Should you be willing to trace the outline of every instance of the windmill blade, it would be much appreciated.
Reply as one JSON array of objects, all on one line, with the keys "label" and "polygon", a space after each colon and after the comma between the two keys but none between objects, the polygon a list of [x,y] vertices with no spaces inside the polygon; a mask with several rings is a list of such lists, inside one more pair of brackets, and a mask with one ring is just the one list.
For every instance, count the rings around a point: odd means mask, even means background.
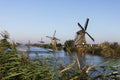
[{"label": "windmill blade", "polygon": [[61,40],[55,37],[56,40],[60,41]]},{"label": "windmill blade", "polygon": [[44,43],[44,41],[43,41],[39,41],[37,42]]},{"label": "windmill blade", "polygon": [[86,30],[88,25],[89,19],[88,17],[86,20],[85,26],[84,27],[86,32]]},{"label": "windmill blade", "polygon": [[45,37],[52,39],[52,37],[48,36]]},{"label": "windmill blade", "polygon": [[43,39],[42,38],[40,39],[42,40],[37,42],[44,43]]},{"label": "windmill blade", "polygon": [[79,22],[78,25],[78,26],[82,28],[81,29],[85,31],[84,29],[80,24]]},{"label": "windmill blade", "polygon": [[87,35],[94,41],[96,41],[91,37],[93,36],[91,36],[86,32]]},{"label": "windmill blade", "polygon": [[60,41],[60,39],[59,39],[55,37],[51,39],[55,40],[53,39]]},{"label": "windmill blade", "polygon": [[56,31],[55,29],[53,36],[54,37],[55,37]]}]

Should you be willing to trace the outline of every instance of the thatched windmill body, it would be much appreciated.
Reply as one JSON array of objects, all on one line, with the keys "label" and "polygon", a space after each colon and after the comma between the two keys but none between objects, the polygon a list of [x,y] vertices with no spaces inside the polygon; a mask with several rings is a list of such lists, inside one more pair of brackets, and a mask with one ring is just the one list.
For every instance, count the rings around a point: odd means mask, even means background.
[{"label": "thatched windmill body", "polygon": [[86,32],[89,20],[89,17],[88,19],[87,17],[86,22],[84,27],[82,27],[79,22],[78,25],[78,26],[82,29],[77,32],[77,36],[76,36],[74,45],[77,47],[80,47],[86,44],[86,40],[85,36],[86,34],[94,41],[93,37],[91,36],[90,35],[88,32]]},{"label": "thatched windmill body", "polygon": [[55,37],[56,31],[55,29],[53,36],[52,37],[48,36],[45,37],[52,39],[51,40],[51,42],[53,49],[57,49],[56,48],[57,41],[61,41],[59,39]]}]

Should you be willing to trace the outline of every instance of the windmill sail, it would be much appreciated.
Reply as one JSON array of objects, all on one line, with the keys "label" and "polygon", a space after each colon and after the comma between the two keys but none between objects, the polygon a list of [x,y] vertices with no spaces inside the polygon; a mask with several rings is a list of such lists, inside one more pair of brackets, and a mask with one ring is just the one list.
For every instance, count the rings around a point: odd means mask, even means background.
[{"label": "windmill sail", "polygon": [[55,29],[53,36],[54,37],[55,37],[56,31]]},{"label": "windmill sail", "polygon": [[46,36],[48,38],[52,39],[54,37]]},{"label": "windmill sail", "polygon": [[87,35],[94,41],[95,41],[93,37],[91,36],[89,36],[91,35],[86,32]]},{"label": "windmill sail", "polygon": [[89,19],[90,18],[87,18],[84,28],[85,28],[85,32],[86,30],[88,25]]}]

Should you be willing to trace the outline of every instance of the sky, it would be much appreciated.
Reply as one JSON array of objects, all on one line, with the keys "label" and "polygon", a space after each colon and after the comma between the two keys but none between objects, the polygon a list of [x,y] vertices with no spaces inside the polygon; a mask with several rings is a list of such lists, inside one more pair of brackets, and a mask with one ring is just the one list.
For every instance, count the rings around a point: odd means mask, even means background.
[{"label": "sky", "polygon": [[19,42],[25,43],[29,40],[34,43],[36,43],[42,38],[47,43],[51,42],[50,41],[50,39],[45,37],[46,36],[53,36],[54,31],[56,30],[56,37],[60,39],[59,43],[63,43],[67,40],[75,39],[76,33],[77,31],[81,29],[77,24],[79,22],[84,28],[84,25],[87,17],[89,20],[87,31],[95,40],[95,42],[91,42],[93,41],[86,35],[86,37],[87,43],[91,43],[91,44],[104,42],[105,41],[112,42],[116,42],[120,43],[120,37],[119,39],[120,31],[120,0],[0,0],[0,31],[8,30],[6,31],[8,31],[10,35],[10,39],[14,41]]}]

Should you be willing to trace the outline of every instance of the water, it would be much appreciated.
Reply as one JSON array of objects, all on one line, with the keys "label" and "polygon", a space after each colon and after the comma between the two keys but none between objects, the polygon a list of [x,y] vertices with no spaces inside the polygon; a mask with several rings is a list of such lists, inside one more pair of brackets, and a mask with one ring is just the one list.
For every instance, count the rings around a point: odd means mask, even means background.
[{"label": "water", "polygon": [[[29,54],[29,58],[32,60],[37,59],[35,58],[43,59],[47,58],[52,59],[52,60],[57,59],[57,61],[64,65],[67,65],[72,63],[74,58],[75,61],[76,59],[75,55],[76,53],[69,54],[63,51],[64,50],[52,52],[53,51],[49,49],[45,49],[37,47],[32,47],[32,46],[28,49],[30,50],[28,56]],[[78,57],[79,61],[81,62],[81,66],[88,65],[96,65],[104,62],[110,59],[99,56],[86,54],[87,55],[81,55],[78,53],[79,54]],[[18,52],[19,51],[23,51],[24,54],[27,54],[28,47],[26,46],[21,46],[17,47]]]}]

